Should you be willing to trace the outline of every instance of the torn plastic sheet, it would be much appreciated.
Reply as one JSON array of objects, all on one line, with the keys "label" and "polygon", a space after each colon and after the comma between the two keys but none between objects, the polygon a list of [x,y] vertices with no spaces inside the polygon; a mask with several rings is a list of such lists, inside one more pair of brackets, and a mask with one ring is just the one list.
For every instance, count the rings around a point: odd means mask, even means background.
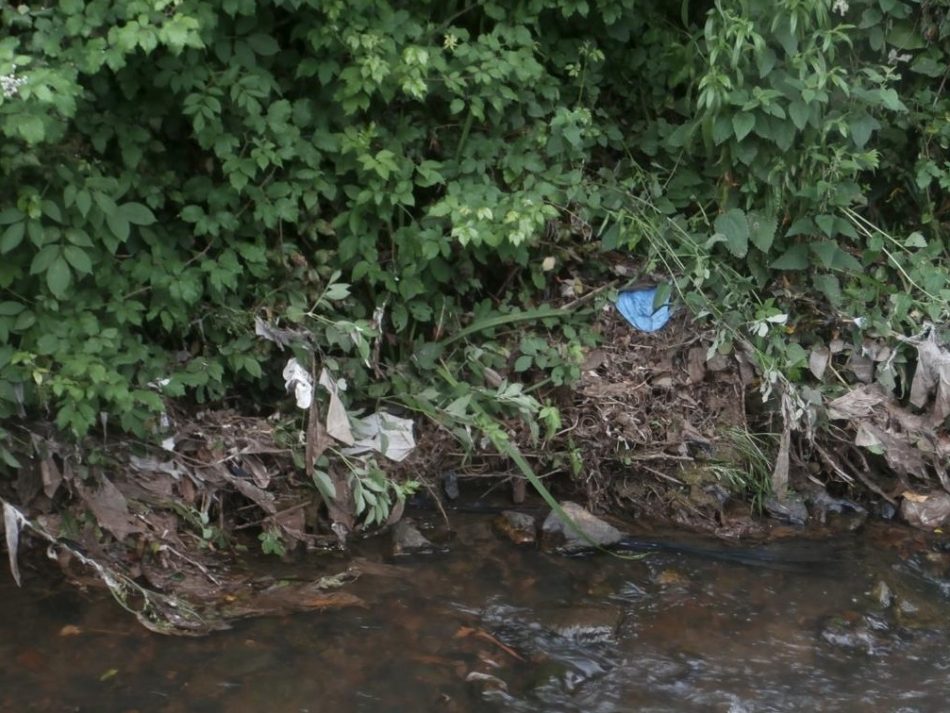
[{"label": "torn plastic sheet", "polygon": [[663,328],[670,319],[670,307],[668,302],[654,309],[654,302],[658,287],[652,287],[621,292],[618,296],[616,303],[617,309],[632,326],[644,332],[654,332]]},{"label": "torn plastic sheet", "polygon": [[330,398],[326,422],[326,430],[330,436],[347,445],[353,445],[355,440],[351,430],[349,417],[339,396],[339,392],[345,390],[346,386],[345,380],[335,380],[327,369],[322,368],[318,382],[329,394]]},{"label": "torn plastic sheet", "polygon": [[282,373],[285,383],[285,388],[289,391],[293,389],[295,396],[297,407],[304,410],[309,409],[313,396],[313,383],[309,371],[302,366],[295,358],[288,359],[288,361]]},{"label": "torn plastic sheet", "polygon": [[412,420],[395,416],[384,411],[379,411],[362,418],[355,418],[351,421],[356,439],[354,446],[343,451],[349,455],[358,455],[373,451],[379,452],[387,458],[397,462],[404,460],[415,447]]}]

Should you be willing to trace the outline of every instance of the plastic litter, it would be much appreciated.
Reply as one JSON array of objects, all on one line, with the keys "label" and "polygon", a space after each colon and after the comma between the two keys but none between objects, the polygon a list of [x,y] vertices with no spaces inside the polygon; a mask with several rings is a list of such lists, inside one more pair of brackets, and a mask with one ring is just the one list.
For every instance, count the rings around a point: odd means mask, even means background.
[{"label": "plastic litter", "polygon": [[380,453],[388,459],[398,462],[404,460],[415,447],[412,420],[395,416],[384,411],[378,411],[362,418],[353,418],[351,422],[356,441],[353,447],[343,450],[348,455],[358,455],[373,451]]},{"label": "plastic litter", "polygon": [[618,310],[631,325],[644,332],[654,332],[663,328],[670,319],[670,303],[666,303],[654,310],[654,301],[657,291],[656,287],[647,288],[620,292],[616,304]]}]

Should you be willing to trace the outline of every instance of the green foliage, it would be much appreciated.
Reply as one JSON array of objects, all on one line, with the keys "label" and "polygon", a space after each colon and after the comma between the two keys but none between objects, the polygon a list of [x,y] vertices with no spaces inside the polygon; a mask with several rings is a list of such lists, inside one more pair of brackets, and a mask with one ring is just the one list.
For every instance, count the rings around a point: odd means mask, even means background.
[{"label": "green foliage", "polygon": [[[578,377],[581,347],[594,341],[583,317],[544,306],[583,270],[585,282],[604,278],[589,256],[596,249],[634,252],[645,272],[667,267],[688,306],[725,326],[715,348],[728,349],[736,334],[752,335],[763,356],[792,376],[802,375],[802,344],[821,337],[796,304],[872,330],[904,332],[947,317],[946,190],[950,183],[950,104],[944,88],[950,30],[947,4],[913,0],[639,3],[629,0],[529,0],[521,3],[358,0],[135,0],[5,4],[2,9],[0,131],[0,416],[46,415],[77,435],[107,424],[145,437],[158,431],[165,396],[211,402],[238,393],[262,409],[280,393],[279,369],[288,356],[254,329],[309,334],[294,344],[348,382],[350,401],[393,400],[430,414],[469,418],[473,403],[493,418],[523,416],[536,439],[557,429],[557,417],[530,390]],[[351,485],[363,495],[363,517],[382,523],[396,494],[389,489],[381,507],[375,474],[354,472]],[[332,483],[319,477],[314,486],[332,500]]]}]

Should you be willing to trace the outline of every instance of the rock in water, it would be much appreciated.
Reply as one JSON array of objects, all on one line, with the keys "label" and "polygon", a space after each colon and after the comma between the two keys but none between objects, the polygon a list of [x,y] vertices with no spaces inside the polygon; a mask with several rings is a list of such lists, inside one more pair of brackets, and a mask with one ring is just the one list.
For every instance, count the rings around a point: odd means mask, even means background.
[{"label": "rock in water", "polygon": [[560,504],[564,512],[573,522],[576,528],[582,531],[586,537],[581,537],[570,524],[563,522],[558,513],[552,510],[542,525],[542,537],[546,547],[559,548],[568,552],[577,552],[597,546],[605,547],[618,543],[624,535],[616,528],[593,515],[576,503],[564,502]]},{"label": "rock in water", "polygon": [[536,525],[534,517],[525,513],[521,513],[514,511],[504,511],[493,520],[493,527],[497,532],[518,545],[527,544],[532,544],[536,542]]},{"label": "rock in water", "polygon": [[411,554],[432,552],[434,548],[433,544],[421,533],[412,520],[404,519],[395,524],[393,531],[393,554],[398,556]]},{"label": "rock in water", "polygon": [[798,496],[790,496],[783,499],[773,496],[765,499],[763,504],[766,511],[774,518],[793,525],[800,526],[804,525],[808,519],[809,515],[806,505]]}]

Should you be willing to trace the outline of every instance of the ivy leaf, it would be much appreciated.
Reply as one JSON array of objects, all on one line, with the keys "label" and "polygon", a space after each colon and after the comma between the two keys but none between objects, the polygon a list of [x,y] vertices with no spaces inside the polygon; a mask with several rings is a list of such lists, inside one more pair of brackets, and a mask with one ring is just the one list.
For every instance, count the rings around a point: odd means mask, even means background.
[{"label": "ivy leaf", "polygon": [[46,279],[47,285],[54,296],[61,299],[65,294],[68,288],[72,278],[71,272],[69,266],[64,258],[61,256],[56,258],[50,266],[46,273]]},{"label": "ivy leaf", "polygon": [[521,355],[515,362],[514,367],[514,371],[520,373],[526,371],[531,367],[533,359],[531,355]]},{"label": "ivy leaf", "polygon": [[70,265],[78,272],[84,274],[90,274],[92,271],[92,263],[87,253],[80,248],[74,245],[67,245],[62,252]]},{"label": "ivy leaf", "polygon": [[726,247],[736,257],[744,257],[748,251],[748,244],[750,233],[749,224],[745,213],[739,209],[731,209],[716,218],[714,225],[716,232],[721,234],[725,237]]},{"label": "ivy leaf", "polygon": [[5,254],[16,248],[22,241],[24,237],[26,223],[23,221],[9,225],[0,238],[0,254]]},{"label": "ivy leaf", "polygon": [[762,252],[767,253],[772,245],[777,228],[777,219],[772,215],[763,214],[756,212],[751,212],[747,215],[750,234],[750,238],[753,244]]},{"label": "ivy leaf", "polygon": [[[146,226],[151,225],[156,222],[155,216],[149,208],[142,204],[137,202],[128,202],[118,207],[118,212],[119,216],[129,223],[138,226]],[[120,237],[117,233],[115,237]]]},{"label": "ivy leaf", "polygon": [[807,268],[809,264],[807,245],[800,243],[792,246],[781,256],[771,264],[772,268],[778,270],[801,270]]},{"label": "ivy leaf", "polygon": [[755,115],[748,112],[734,114],[731,121],[737,141],[742,141],[753,129],[756,122]]}]

